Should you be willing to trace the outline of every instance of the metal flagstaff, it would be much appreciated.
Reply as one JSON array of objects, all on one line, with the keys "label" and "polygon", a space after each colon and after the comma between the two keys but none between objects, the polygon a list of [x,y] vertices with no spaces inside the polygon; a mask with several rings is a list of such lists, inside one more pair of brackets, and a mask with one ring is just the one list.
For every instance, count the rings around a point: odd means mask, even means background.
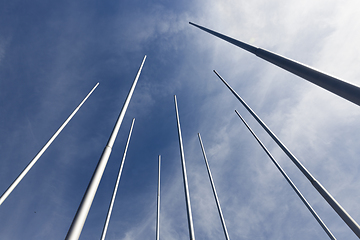
[{"label": "metal flagstaff", "polygon": [[247,51],[252,53],[261,58],[277,66],[317,85],[355,104],[360,106],[360,88],[356,86],[334,77],[315,69],[290,59],[284,57],[266,50],[259,48],[253,46],[248,44],[211,30],[193,23],[189,22],[192,25],[217,37],[222,39]]},{"label": "metal flagstaff", "polygon": [[184,183],[184,187],[186,202],[187,211],[188,223],[190,240],[195,240],[194,230],[193,223],[191,208],[189,191],[188,187],[188,183],[186,169],[184,153],[181,132],[179,116],[177,102],[176,95],[174,95],[174,99],[175,105],[177,124],[179,141],[181,160],[182,166],[182,170]]},{"label": "metal flagstaff", "polygon": [[146,54],[143,59],[134,81],[128,94],[121,111],[119,115],[110,137],[104,149],[97,166],[95,170],[85,193],[75,216],[66,236],[65,240],[77,240],[80,236],[83,226],[85,222],[93,200],[100,182],[111,152],[114,143],[123,119],[127,109],[136,85],[139,77],[146,58]]},{"label": "metal flagstaff", "polygon": [[234,95],[257,121],[271,137],[299,169],[328,203],[337,213],[350,228],[360,239],[360,227],[358,224],[345,210],[332,196],[311,174],[301,163],[287,148],[278,138],[267,126],[245,102],[231,87],[214,69],[215,73],[229,89]]},{"label": "metal flagstaff", "polygon": [[287,175],[286,173],[281,167],[272,155],[261,141],[242,117],[236,109],[235,111],[236,113],[251,133],[266,153],[270,158],[287,181],[291,186],[296,193],[300,198],[305,205],[321,226],[326,233],[332,240],[337,240],[325,224],[317,214],[315,211],[307,201],[291,180]]},{"label": "metal flagstaff", "polygon": [[8,188],[2,195],[0,198],[0,205],[2,204],[9,195],[20,182],[24,177],[30,170],[37,161],[47,149],[68,123],[88,98],[97,87],[99,84],[98,82],[82,101],[75,109],[71,114],[66,120],[54,134],[42,148],[31,161],[20,174]]},{"label": "metal flagstaff", "polygon": [[221,221],[222,225],[226,240],[230,240],[225,222],[223,215],[218,197],[216,191],[214,183],[210,169],[207,159],[204,147],[202,142],[200,133],[198,133],[198,137],[200,142],[201,147],[204,158],[205,163],[207,168],[208,174],[212,188],[214,196],[219,214]]},{"label": "metal flagstaff", "polygon": [[128,136],[128,137],[123,155],[116,182],[113,193],[111,201],[109,207],[105,223],[103,229],[101,237],[101,240],[104,240],[107,232],[109,221],[111,216],[114,203],[118,188],[119,182],[121,177],[122,171],[124,164],[131,136],[133,128],[135,122],[135,118],[133,118]]},{"label": "metal flagstaff", "polygon": [[158,181],[157,198],[157,209],[156,226],[156,240],[159,240],[160,238],[160,179],[161,161],[161,155],[159,155],[158,158]]}]

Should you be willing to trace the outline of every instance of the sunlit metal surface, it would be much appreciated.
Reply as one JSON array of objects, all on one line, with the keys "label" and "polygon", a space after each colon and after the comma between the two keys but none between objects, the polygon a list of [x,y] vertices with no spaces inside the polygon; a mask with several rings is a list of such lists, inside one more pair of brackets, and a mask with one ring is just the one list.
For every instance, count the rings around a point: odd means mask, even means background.
[{"label": "sunlit metal surface", "polygon": [[128,148],[132,132],[135,121],[135,118],[133,118],[129,133],[122,159],[121,164],[119,169],[117,178],[112,197],[109,207],[102,233],[101,238],[101,240],[104,240],[106,235],[110,219],[117,192],[124,164]]},{"label": "sunlit metal surface", "polygon": [[14,181],[3,194],[0,198],[0,206],[20,182],[30,170],[33,166],[47,149],[64,128],[85,102],[92,93],[97,87],[99,84],[98,82],[93,88],[77,107],[72,113],[60,127],[37,154],[26,167]]},{"label": "sunlit metal surface", "polygon": [[118,132],[130,101],[139,77],[146,58],[146,56],[144,56],[143,60],[130,90],[118,118],[110,137],[107,143],[92,177],[85,193],[75,216],[66,237],[66,240],[75,240],[79,239],[82,230],[94,198],[110,155],[114,143]]},{"label": "sunlit metal surface", "polygon": [[185,159],[184,154],[182,137],[181,132],[179,116],[177,103],[176,96],[177,95],[174,95],[174,99],[175,105],[177,124],[179,141],[181,159],[184,184],[184,188],[186,201],[187,213],[188,220],[189,232],[190,240],[195,240],[195,239],[192,214],[190,201],[190,197],[189,193],[187,175],[186,170]]},{"label": "sunlit metal surface", "polygon": [[326,233],[332,240],[337,240],[328,228],[315,211],[307,201],[305,198],[297,188],[295,185],[287,175],[286,173],[281,167],[276,160],[261,141],[256,135],[236,109],[235,111],[236,113],[251,133],[266,153],[287,181],[306,206],[308,209],[318,222]]},{"label": "sunlit metal surface", "polygon": [[246,103],[231,87],[214,69],[215,73],[229,89],[234,95],[243,105],[256,120],[264,129],[278,145],[293,162],[312,184],[328,203],[338,214],[356,235],[360,238],[360,228],[358,224],[342,207],[323,186],[314,178],[311,174],[301,163],[287,148],[278,138],[267,126],[257,115]]},{"label": "sunlit metal surface", "polygon": [[302,78],[307,80],[331,92],[360,106],[360,88],[356,86],[322,72],[311,67],[271,52],[248,44],[206,28],[190,22],[190,24],[199,28],[202,30],[222,39],[239,47],[254,54],[259,57]]}]

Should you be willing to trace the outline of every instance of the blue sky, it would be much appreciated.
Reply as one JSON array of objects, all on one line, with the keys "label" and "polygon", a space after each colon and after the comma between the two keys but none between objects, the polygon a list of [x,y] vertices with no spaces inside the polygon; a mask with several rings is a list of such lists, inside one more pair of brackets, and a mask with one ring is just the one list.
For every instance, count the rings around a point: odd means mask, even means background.
[{"label": "blue sky", "polygon": [[360,78],[358,45],[360,41],[359,6],[358,1],[286,1],[282,0],[266,1],[202,1],[66,1],[52,2],[40,1],[0,1],[0,192],[4,191],[35,155],[94,85],[100,81],[98,88],[4,203],[0,207],[0,239],[64,239],[144,55],[148,56],[124,120],[80,239],[99,239],[132,118],[136,120],[108,232],[107,239],[155,239],[157,156],[162,154],[162,169],[160,237],[168,240],[187,239],[188,235],[173,95],[177,95],[184,144],[196,239],[223,239],[223,234],[197,136],[201,133],[231,239],[327,239],[326,235],[236,115],[235,108],[241,113],[338,239],[357,239],[293,164],[278,148],[214,74],[211,70],[216,69],[350,214],[356,221],[360,222],[359,126],[360,108],[242,50],[189,25],[190,21],[307,64],[359,86]]}]

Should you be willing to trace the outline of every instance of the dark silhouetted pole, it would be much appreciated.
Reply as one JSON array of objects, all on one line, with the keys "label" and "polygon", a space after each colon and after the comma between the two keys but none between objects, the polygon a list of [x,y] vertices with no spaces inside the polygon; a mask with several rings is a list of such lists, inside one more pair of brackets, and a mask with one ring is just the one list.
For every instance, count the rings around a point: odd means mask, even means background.
[{"label": "dark silhouetted pole", "polygon": [[14,181],[3,194],[0,198],[0,206],[20,182],[30,170],[33,166],[47,149],[68,123],[88,98],[97,87],[99,84],[98,82],[93,88],[77,107],[66,120],[54,134],[43,147],[31,161],[26,167]]},{"label": "dark silhouetted pole", "polygon": [[103,229],[101,237],[101,240],[105,240],[105,238],[107,231],[110,219],[112,212],[113,207],[117,192],[119,183],[121,177],[122,171],[124,164],[128,148],[132,132],[135,120],[135,118],[133,118],[129,133],[122,159],[121,164],[119,169],[117,178],[112,197],[109,207],[105,223]]},{"label": "dark silhouetted pole", "polygon": [[124,117],[132,96],[139,77],[146,58],[146,56],[144,56],[143,60],[130,90],[125,101],[109,139],[104,149],[97,166],[95,170],[85,193],[75,216],[65,239],[68,240],[78,240],[85,222],[100,182],[104,171],[112,150],[113,145]]},{"label": "dark silhouetted pole", "polygon": [[193,223],[191,208],[189,191],[188,187],[188,183],[186,170],[185,159],[184,154],[182,137],[181,132],[179,116],[177,103],[176,96],[177,95],[174,95],[174,99],[175,105],[177,124],[179,141],[181,159],[182,167],[183,179],[184,183],[184,187],[186,202],[187,211],[188,223],[190,240],[195,240],[194,230]]},{"label": "dark silhouetted pole", "polygon": [[265,146],[257,136],[242,117],[236,109],[235,111],[236,113],[251,133],[255,138],[260,145],[273,162],[284,177],[291,186],[296,193],[300,198],[305,205],[321,226],[326,233],[332,240],[337,240],[334,236],[314,210],[304,197],[291,180],[287,175],[286,173],[281,167]]},{"label": "dark silhouetted pole", "polygon": [[233,90],[229,84],[214,70],[215,74],[218,76],[234,95],[265,130],[272,138],[285,153],[293,162],[298,168],[306,177],[328,203],[338,214],[356,235],[360,238],[360,228],[358,224],[332,196],[310,173],[301,163],[286,147],[277,137],[267,126],[256,114],[237,93]]},{"label": "dark silhouetted pole", "polygon": [[360,88],[356,86],[334,77],[315,69],[290,59],[284,57],[263,49],[259,48],[253,46],[216,32],[198,25],[190,22],[190,24],[199,28],[215,36],[220,38],[245,50],[250,52],[263,59],[298,76],[311,82],[331,92],[360,106]]},{"label": "dark silhouetted pole", "polygon": [[212,188],[218,211],[221,221],[222,225],[226,240],[230,240],[229,236],[225,222],[221,208],[220,204],[215,187],[215,186],[210,169],[207,159],[204,147],[202,142],[200,133],[198,133],[198,137],[200,142],[201,147],[204,158],[205,163],[207,168],[208,174]]}]

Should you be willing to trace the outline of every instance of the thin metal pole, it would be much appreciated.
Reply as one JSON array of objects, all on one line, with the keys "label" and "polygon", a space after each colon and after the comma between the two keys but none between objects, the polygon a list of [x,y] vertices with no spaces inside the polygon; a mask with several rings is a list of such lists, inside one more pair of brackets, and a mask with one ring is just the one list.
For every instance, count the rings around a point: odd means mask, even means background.
[{"label": "thin metal pole", "polygon": [[118,188],[119,182],[121,177],[122,171],[124,164],[128,148],[132,132],[135,121],[135,118],[133,118],[128,137],[123,155],[123,156],[120,167],[119,169],[117,178],[113,193],[111,201],[109,207],[105,223],[103,229],[101,237],[101,240],[104,240],[107,232],[109,221],[111,216],[114,203]]},{"label": "thin metal pole", "polygon": [[206,155],[204,147],[202,141],[200,133],[198,133],[198,137],[200,142],[201,147],[204,158],[205,163],[207,168],[208,174],[212,188],[218,211],[221,221],[222,225],[226,240],[230,240],[229,236],[225,222],[221,208],[220,204],[215,187],[215,186],[210,169]]},{"label": "thin metal pole", "polygon": [[116,123],[107,144],[104,149],[97,166],[95,170],[85,193],[75,216],[65,239],[68,240],[77,240],[80,236],[83,226],[85,222],[93,200],[95,196],[98,186],[100,182],[107,163],[115,140],[128,106],[133,93],[144,63],[147,55],[145,55],[142,62],[134,81],[125,101]]},{"label": "thin metal pole", "polygon": [[176,95],[174,95],[174,99],[175,105],[177,124],[179,141],[181,159],[182,167],[183,179],[184,183],[184,187],[186,202],[187,211],[188,223],[190,240],[195,240],[194,230],[193,223],[191,207],[190,201],[190,197],[189,193],[187,175],[186,170],[185,159],[184,154],[182,137],[181,132],[179,116],[177,102]]},{"label": "thin metal pole", "polygon": [[317,214],[315,211],[307,201],[305,198],[297,188],[295,185],[287,175],[286,173],[281,167],[272,155],[261,141],[242,117],[236,109],[235,111],[236,113],[251,133],[255,138],[260,145],[273,162],[284,177],[291,186],[296,193],[300,198],[305,205],[321,226],[326,233],[332,240],[337,240],[325,224]]},{"label": "thin metal pole", "polygon": [[0,198],[0,205],[1,205],[13,190],[30,170],[37,161],[47,149],[68,123],[88,98],[97,87],[99,84],[98,82],[82,101],[75,109],[71,114],[66,120],[54,134],[42,148],[31,161],[20,174],[8,188],[2,195]]},{"label": "thin metal pole", "polygon": [[252,53],[261,58],[277,66],[317,85],[355,104],[360,106],[360,88],[356,86],[334,77],[313,68],[300,63],[282,56],[260,48],[258,48],[227,36],[190,22],[190,24],[217,37],[222,39],[245,50]]},{"label": "thin metal pole", "polygon": [[161,161],[161,155],[159,155],[158,158],[158,181],[157,198],[157,209],[156,232],[156,240],[159,240],[160,238],[160,179]]},{"label": "thin metal pole", "polygon": [[311,174],[301,163],[287,148],[278,138],[267,126],[245,102],[231,87],[214,69],[215,74],[218,76],[234,95],[265,130],[278,145],[292,161],[305,176],[328,203],[337,213],[350,228],[360,239],[360,227],[358,224],[345,210],[332,196]]}]

